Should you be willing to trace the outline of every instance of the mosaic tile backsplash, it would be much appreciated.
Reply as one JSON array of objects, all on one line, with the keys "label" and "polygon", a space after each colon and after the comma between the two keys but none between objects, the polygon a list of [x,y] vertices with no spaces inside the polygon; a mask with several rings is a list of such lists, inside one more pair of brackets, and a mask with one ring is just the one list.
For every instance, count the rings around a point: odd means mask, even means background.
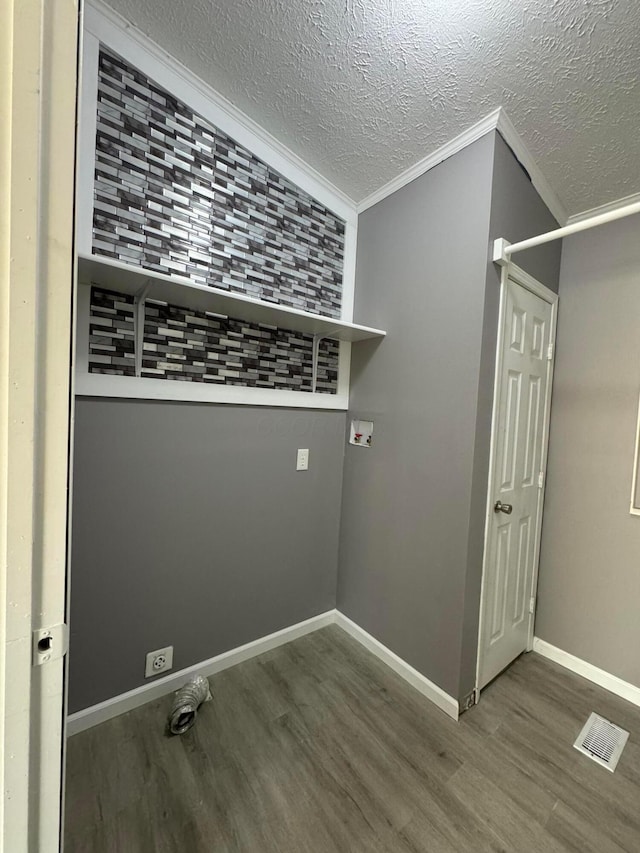
[{"label": "mosaic tile backsplash", "polygon": [[[145,320],[142,371],[142,377],[308,392],[312,392],[312,336],[264,325],[254,324],[148,301],[145,306]],[[91,300],[89,372],[135,376],[133,309],[132,298],[93,287]],[[335,394],[337,390],[339,343],[325,339],[320,345],[318,364],[317,392]]]},{"label": "mosaic tile backsplash", "polygon": [[218,287],[330,317],[340,317],[344,247],[345,222],[125,62],[101,48],[99,66],[93,237],[93,253],[162,272],[186,275],[197,283]]},{"label": "mosaic tile backsplash", "polygon": [[128,376],[135,376],[135,342],[133,297],[115,293],[92,287],[89,325],[89,372]]}]

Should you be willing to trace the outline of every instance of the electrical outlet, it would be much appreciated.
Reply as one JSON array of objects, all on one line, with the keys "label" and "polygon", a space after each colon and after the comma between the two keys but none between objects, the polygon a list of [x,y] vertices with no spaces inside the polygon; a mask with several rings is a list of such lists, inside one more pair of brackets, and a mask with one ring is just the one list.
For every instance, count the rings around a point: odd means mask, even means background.
[{"label": "electrical outlet", "polygon": [[150,652],[146,655],[145,678],[152,677],[172,669],[173,663],[173,647],[171,646]]},{"label": "electrical outlet", "polygon": [[301,471],[308,470],[309,464],[309,449],[298,449],[297,454],[297,461],[296,470]]}]

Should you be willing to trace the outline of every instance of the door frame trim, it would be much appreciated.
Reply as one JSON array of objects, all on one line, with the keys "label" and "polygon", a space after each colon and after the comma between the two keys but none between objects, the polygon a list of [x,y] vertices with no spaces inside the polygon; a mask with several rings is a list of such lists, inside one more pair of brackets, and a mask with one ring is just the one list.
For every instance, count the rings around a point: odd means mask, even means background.
[{"label": "door frame trim", "polygon": [[[74,267],[73,232],[76,132],[77,62],[80,0],[9,0],[0,6],[0,108],[6,118],[0,133],[5,144],[0,146],[0,280],[0,578],[0,732],[0,851],[53,853],[61,849],[61,834],[65,668],[64,643],[55,648],[56,637],[62,639],[66,605],[69,456],[69,436],[72,401],[70,382]],[[49,660],[37,658],[33,648],[38,631],[50,629],[55,647]]]},{"label": "door frame trim", "polygon": [[[479,683],[482,648],[481,641],[484,625],[484,612],[486,592],[486,572],[490,540],[490,525],[492,518],[492,500],[495,479],[494,470],[496,447],[496,426],[500,400],[500,380],[503,366],[504,318],[506,307],[507,283],[510,278],[515,284],[536,295],[551,306],[550,342],[553,346],[553,358],[547,362],[547,384],[543,426],[541,468],[545,475],[539,497],[539,522],[536,529],[534,559],[530,597],[534,598],[537,590],[542,522],[544,510],[544,498],[546,490],[546,475],[548,452],[550,414],[557,325],[557,315],[559,296],[513,262],[509,262],[501,267],[500,294],[492,411],[489,468],[485,519],[480,605],[476,665],[475,690],[475,702],[479,700],[481,690]],[[535,612],[530,614],[527,646],[526,651],[533,650],[535,617]]]}]

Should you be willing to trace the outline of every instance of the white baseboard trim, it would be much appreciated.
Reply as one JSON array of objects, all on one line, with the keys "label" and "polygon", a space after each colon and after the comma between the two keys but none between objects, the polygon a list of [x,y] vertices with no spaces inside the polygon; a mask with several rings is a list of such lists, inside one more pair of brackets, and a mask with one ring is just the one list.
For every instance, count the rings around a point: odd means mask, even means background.
[{"label": "white baseboard trim", "polygon": [[331,610],[216,656],[72,714],[67,717],[66,735],[71,736],[118,716],[177,690],[194,674],[198,673],[208,677],[329,625],[336,624],[397,673],[419,692],[454,720],[458,720],[459,712],[458,702],[343,614],[336,610]]},{"label": "white baseboard trim", "polygon": [[457,700],[449,695],[355,623],[337,610],[335,622],[339,626],[415,688],[419,692],[433,703],[455,721],[459,716],[459,706]]},{"label": "white baseboard trim", "polygon": [[192,675],[198,673],[207,677],[331,624],[336,621],[336,610],[331,610],[201,662],[82,710],[68,716],[66,734],[71,736],[175,691],[181,687]]},{"label": "white baseboard trim", "polygon": [[625,681],[579,658],[556,647],[535,636],[532,650],[577,674],[636,705],[640,707],[640,688]]}]

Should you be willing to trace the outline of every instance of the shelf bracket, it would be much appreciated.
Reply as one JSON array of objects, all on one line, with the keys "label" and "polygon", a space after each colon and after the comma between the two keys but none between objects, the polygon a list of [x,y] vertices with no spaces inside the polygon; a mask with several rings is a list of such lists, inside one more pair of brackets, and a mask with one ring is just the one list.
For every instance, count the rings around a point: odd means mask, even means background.
[{"label": "shelf bracket", "polygon": [[142,370],[142,365],[144,334],[145,308],[145,301],[152,284],[152,280],[148,278],[134,296],[134,338],[135,376],[140,378]]},{"label": "shelf bracket", "polygon": [[317,386],[318,370],[319,344],[322,340],[328,337],[328,335],[318,333],[313,335],[312,362],[312,393],[316,393]]}]

